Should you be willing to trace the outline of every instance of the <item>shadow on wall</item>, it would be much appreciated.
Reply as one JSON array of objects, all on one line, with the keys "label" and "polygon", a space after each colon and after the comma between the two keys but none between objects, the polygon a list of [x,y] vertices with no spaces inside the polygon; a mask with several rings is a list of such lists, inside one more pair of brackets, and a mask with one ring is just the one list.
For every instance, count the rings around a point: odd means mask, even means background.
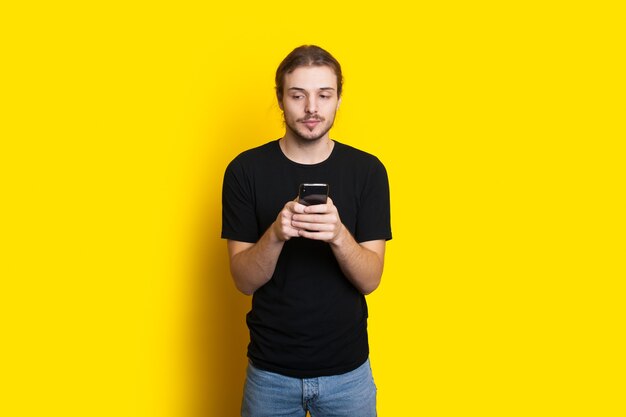
[{"label": "shadow on wall", "polygon": [[238,416],[240,412],[241,398],[247,362],[246,354],[249,337],[244,315],[249,311],[251,299],[236,290],[229,271],[226,243],[220,237],[221,219],[218,215],[208,219],[208,227],[200,228],[201,236],[199,240],[196,269],[194,273],[194,290],[192,297],[194,311],[192,329],[192,347],[191,374],[194,380],[193,386],[196,390],[193,394],[193,408],[191,416],[198,417]]},{"label": "shadow on wall", "polygon": [[[229,87],[229,94],[221,99],[219,114],[207,139],[205,151],[207,156],[207,181],[200,192],[204,194],[201,203],[205,208],[199,211],[195,262],[193,279],[194,283],[193,301],[194,318],[191,335],[193,342],[192,362],[195,391],[192,396],[194,401],[192,417],[224,417],[239,416],[247,361],[247,348],[249,336],[245,320],[251,305],[251,298],[240,293],[236,288],[230,275],[226,242],[220,238],[221,228],[221,194],[224,171],[229,162],[240,152],[274,139],[276,130],[275,122],[282,120],[275,103],[271,86],[267,91],[259,89],[257,80],[230,74],[229,78],[249,80]],[[265,111],[246,112],[246,122],[242,123],[241,97],[249,97],[252,109],[265,109]]]}]

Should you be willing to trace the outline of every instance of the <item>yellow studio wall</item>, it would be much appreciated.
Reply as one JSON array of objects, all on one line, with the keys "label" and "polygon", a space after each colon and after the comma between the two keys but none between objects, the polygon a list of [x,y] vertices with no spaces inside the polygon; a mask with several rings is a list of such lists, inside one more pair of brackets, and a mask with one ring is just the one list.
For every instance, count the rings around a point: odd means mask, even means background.
[{"label": "yellow studio wall", "polygon": [[321,1],[316,3],[109,2],[101,5],[61,1],[2,7],[0,18],[2,73],[0,80],[0,172],[2,176],[0,291],[0,416],[228,417],[238,415],[248,337],[244,319],[251,300],[236,291],[229,276],[225,243],[220,239],[222,174],[227,163],[243,150],[279,137],[283,130],[273,91],[274,70],[293,47],[311,42],[329,49],[344,66],[346,89],[332,137],[377,155],[386,164],[391,182],[393,240],[389,242],[382,286],[370,296],[370,341],[381,416],[614,416],[626,413],[624,402],[624,115],[623,10],[612,2],[386,2],[378,4]]}]

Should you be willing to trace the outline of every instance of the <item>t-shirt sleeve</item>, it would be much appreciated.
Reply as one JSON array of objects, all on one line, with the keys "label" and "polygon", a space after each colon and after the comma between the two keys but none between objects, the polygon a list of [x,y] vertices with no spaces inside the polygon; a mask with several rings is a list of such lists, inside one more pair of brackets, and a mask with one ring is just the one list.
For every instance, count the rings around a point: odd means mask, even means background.
[{"label": "t-shirt sleeve", "polygon": [[255,202],[250,179],[239,160],[237,158],[230,163],[225,171],[222,192],[222,225],[221,238],[226,239],[254,243],[259,239],[258,223],[254,208]]},{"label": "t-shirt sleeve", "polygon": [[375,157],[374,161],[369,168],[367,178],[362,192],[358,214],[355,235],[356,242],[362,242],[381,239],[388,240],[392,239],[390,216],[390,197],[388,177],[384,165]]}]

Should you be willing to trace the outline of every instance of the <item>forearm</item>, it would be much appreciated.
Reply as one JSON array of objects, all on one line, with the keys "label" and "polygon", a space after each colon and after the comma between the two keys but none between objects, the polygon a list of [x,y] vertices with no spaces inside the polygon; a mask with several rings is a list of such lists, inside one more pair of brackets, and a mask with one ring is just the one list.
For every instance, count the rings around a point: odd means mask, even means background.
[{"label": "forearm", "polygon": [[236,286],[243,294],[250,295],[270,280],[274,272],[278,258],[285,242],[280,240],[276,236],[272,225],[255,244],[237,253],[231,255],[230,260],[231,275],[232,275]]},{"label": "forearm", "polygon": [[344,274],[348,279],[361,293],[366,295],[374,291],[380,283],[383,271],[384,257],[384,242],[380,242],[383,247],[383,253],[381,255],[371,250],[356,242],[344,225],[341,230],[336,239],[330,243],[333,252]]}]

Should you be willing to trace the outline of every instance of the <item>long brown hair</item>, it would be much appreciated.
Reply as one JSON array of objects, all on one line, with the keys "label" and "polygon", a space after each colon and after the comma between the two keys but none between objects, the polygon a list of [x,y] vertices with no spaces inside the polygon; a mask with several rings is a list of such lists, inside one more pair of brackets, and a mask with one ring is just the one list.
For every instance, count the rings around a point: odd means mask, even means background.
[{"label": "long brown hair", "polygon": [[276,85],[276,92],[279,103],[283,100],[284,79],[285,75],[292,72],[299,67],[306,66],[327,66],[331,68],[337,77],[337,96],[341,97],[343,78],[340,64],[331,54],[319,46],[313,45],[303,45],[296,48],[282,61],[277,70],[275,79]]}]

